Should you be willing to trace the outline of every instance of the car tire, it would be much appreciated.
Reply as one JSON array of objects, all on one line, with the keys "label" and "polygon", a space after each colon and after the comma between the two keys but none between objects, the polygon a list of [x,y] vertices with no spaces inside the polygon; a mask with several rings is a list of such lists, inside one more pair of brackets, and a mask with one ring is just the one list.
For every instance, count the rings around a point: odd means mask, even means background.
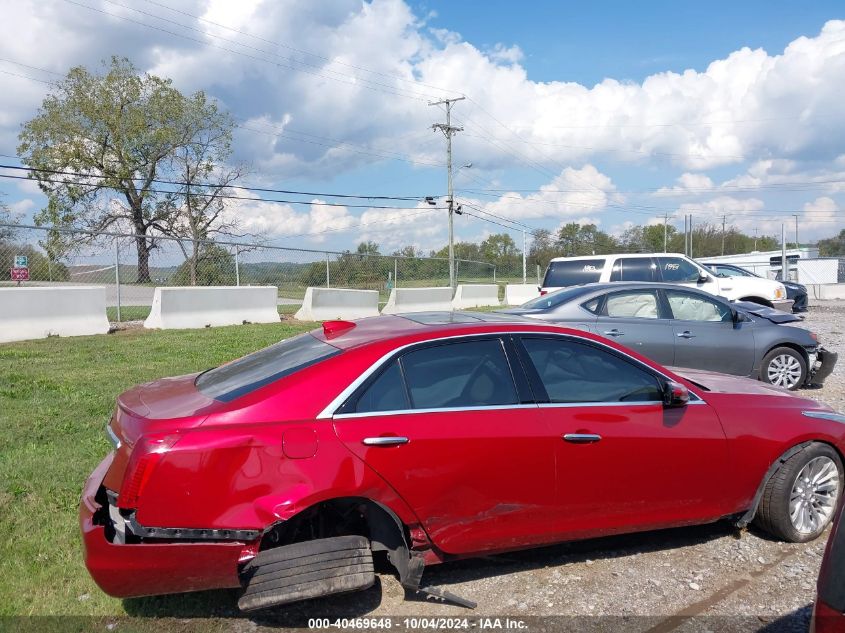
[{"label": "car tire", "polygon": [[802,354],[793,348],[785,347],[777,347],[768,352],[761,362],[760,379],[764,382],[795,391],[805,384],[807,377],[807,363]]},{"label": "car tire", "polygon": [[375,578],[370,541],[364,536],[342,536],[308,541],[261,551],[243,570],[242,576],[247,582],[245,590],[237,603],[241,611],[252,611],[328,595],[366,589],[374,584]]},{"label": "car tire", "polygon": [[[759,527],[780,540],[796,543],[809,542],[822,534],[832,519],[843,490],[843,465],[837,451],[828,445],[820,443],[812,443],[802,450],[787,458],[766,484],[756,513],[755,522]],[[812,484],[813,473],[822,473],[820,483]],[[818,521],[806,521],[815,515]],[[800,504],[804,504],[805,512]]]}]

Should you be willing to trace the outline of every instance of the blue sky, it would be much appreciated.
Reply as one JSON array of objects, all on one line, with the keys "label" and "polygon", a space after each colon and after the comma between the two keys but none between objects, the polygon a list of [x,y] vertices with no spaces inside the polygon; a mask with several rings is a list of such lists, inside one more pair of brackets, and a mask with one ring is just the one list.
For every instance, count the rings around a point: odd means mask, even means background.
[{"label": "blue sky", "polygon": [[[728,223],[750,232],[780,234],[780,224],[799,213],[803,240],[817,239],[845,229],[845,110],[845,23],[841,4],[769,2],[648,3],[466,2],[382,0],[315,3],[304,0],[137,0],[81,0],[81,6],[60,0],[15,2],[0,32],[0,152],[14,154],[18,126],[35,113],[51,82],[77,63],[92,67],[113,54],[126,55],[144,70],[172,78],[182,91],[206,90],[239,120],[234,157],[253,166],[245,184],[331,193],[395,195],[444,195],[444,139],[429,127],[444,114],[427,102],[445,96],[467,95],[454,109],[456,123],[466,128],[455,139],[455,165],[474,164],[456,176],[457,197],[479,217],[459,217],[458,238],[475,241],[505,229],[493,222],[504,222],[520,244],[522,227],[555,229],[565,222],[592,222],[616,234],[636,223],[659,222],[666,213],[677,227],[690,212],[701,222]],[[426,251],[446,243],[443,213],[273,204],[251,199],[234,205],[230,213],[247,229],[280,244],[343,250],[371,238],[388,251],[409,244]],[[45,203],[33,186],[0,180],[5,200],[25,221]]]}]

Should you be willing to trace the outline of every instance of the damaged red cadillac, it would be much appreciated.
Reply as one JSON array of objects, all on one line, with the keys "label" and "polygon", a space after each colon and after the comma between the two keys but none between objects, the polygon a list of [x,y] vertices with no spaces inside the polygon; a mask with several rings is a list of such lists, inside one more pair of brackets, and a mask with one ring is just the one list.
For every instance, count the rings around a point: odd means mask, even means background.
[{"label": "damaged red cadillac", "polygon": [[817,538],[828,525],[842,491],[845,417],[814,401],[757,381],[699,371],[664,368],[624,347],[592,334],[501,314],[423,313],[324,323],[322,328],[281,342],[215,369],[141,385],[122,394],[106,432],[115,446],[86,482],[79,511],[86,565],[95,581],[109,595],[127,597],[221,588],[244,588],[238,605],[247,611],[370,586],[374,581],[374,555],[393,565],[404,587],[464,604],[470,602],[421,582],[425,566],[459,558],[613,534],[729,520],[741,528],[752,522],[778,539],[797,543]]}]

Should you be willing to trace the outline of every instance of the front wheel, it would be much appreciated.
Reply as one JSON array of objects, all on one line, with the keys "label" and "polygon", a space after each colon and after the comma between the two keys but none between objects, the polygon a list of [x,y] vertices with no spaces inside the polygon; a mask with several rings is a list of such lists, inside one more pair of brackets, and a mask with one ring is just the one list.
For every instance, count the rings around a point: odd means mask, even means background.
[{"label": "front wheel", "polygon": [[825,444],[815,443],[787,459],[766,484],[755,520],[760,527],[775,537],[788,542],[808,542],[822,534],[830,522],[839,500],[843,486],[843,466],[837,451]]},{"label": "front wheel", "polygon": [[807,363],[799,351],[787,347],[779,347],[770,351],[763,359],[760,372],[760,379],[764,382],[791,390],[796,390],[804,384],[807,378]]}]

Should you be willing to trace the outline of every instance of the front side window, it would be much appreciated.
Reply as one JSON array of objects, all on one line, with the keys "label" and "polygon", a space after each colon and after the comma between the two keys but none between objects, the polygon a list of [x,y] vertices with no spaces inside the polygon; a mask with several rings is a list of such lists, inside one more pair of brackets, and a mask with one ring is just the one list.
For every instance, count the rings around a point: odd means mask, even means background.
[{"label": "front side window", "polygon": [[234,361],[203,373],[198,376],[195,382],[197,389],[206,396],[224,402],[228,402],[318,362],[341,353],[341,350],[306,333],[298,336],[287,339]]},{"label": "front side window", "polygon": [[548,396],[549,403],[642,402],[662,401],[662,390],[656,376],[629,361],[609,352],[590,345],[562,338],[523,338],[522,342],[532,364]]},{"label": "front side window", "polygon": [[659,319],[657,295],[652,291],[632,291],[613,293],[609,294],[605,303],[604,311],[607,317]]},{"label": "front side window", "polygon": [[658,257],[657,260],[663,281],[670,283],[682,283],[697,282],[700,276],[700,271],[694,264],[682,258],[666,257]]},{"label": "front side window", "polygon": [[572,286],[596,282],[600,281],[605,262],[605,259],[591,259],[589,260],[559,261],[550,261],[543,283],[543,287],[550,288]]},{"label": "front side window", "polygon": [[419,409],[505,405],[518,403],[516,390],[502,343],[499,339],[485,339],[434,346],[409,352],[400,357],[412,408]]},{"label": "front side window", "polygon": [[614,265],[611,274],[610,281],[643,281],[650,282],[655,281],[656,266],[651,258],[645,257],[625,257],[617,259]]},{"label": "front side window", "polygon": [[724,322],[732,321],[732,312],[728,306],[720,302],[694,294],[667,289],[666,294],[674,318],[679,320],[694,321]]}]

